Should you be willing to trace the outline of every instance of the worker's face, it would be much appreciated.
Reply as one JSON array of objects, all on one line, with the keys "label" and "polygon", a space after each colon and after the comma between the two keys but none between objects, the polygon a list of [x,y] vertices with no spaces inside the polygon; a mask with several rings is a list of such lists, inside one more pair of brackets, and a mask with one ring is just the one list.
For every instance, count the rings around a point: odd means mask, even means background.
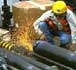
[{"label": "worker's face", "polygon": [[66,17],[66,12],[62,14],[57,14],[59,15],[55,14],[57,17],[64,18]]}]

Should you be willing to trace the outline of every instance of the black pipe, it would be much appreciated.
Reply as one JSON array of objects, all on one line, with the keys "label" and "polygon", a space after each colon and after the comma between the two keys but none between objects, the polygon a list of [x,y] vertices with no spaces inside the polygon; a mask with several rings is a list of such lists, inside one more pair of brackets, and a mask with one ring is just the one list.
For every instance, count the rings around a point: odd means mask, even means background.
[{"label": "black pipe", "polygon": [[14,66],[19,69],[22,70],[41,70],[41,69],[29,63],[25,60],[21,58],[22,57],[18,55],[10,52],[10,51],[5,50],[7,49],[0,48],[0,55],[6,58],[6,60],[8,64]]},{"label": "black pipe", "polygon": [[55,68],[56,67],[52,67],[42,63],[37,61],[34,59],[33,59],[26,57],[22,57],[22,59],[26,60],[26,61],[35,66],[38,67],[43,70],[51,70]]},{"label": "black pipe", "polygon": [[21,70],[57,70],[57,67],[55,65],[54,67],[50,66],[47,65],[39,62],[31,58],[29,58],[25,56],[21,56],[6,50],[7,49],[0,48],[0,56],[1,56],[5,57],[9,65],[12,65],[20,69]]},{"label": "black pipe", "polygon": [[[0,40],[0,46],[1,46],[1,48],[4,48],[8,50],[13,51],[19,54],[21,54],[21,55],[26,55],[27,52],[27,50],[24,48],[20,46],[20,47],[15,46],[14,44],[11,44],[12,43],[6,42],[6,41]],[[29,63],[40,68],[40,69],[43,69],[43,70],[49,70],[53,68],[48,66],[49,66],[41,63],[34,60],[33,59],[29,59],[30,58],[24,57],[24,58],[22,58],[23,61],[23,59],[27,61]],[[2,37],[2,36],[1,36]],[[7,47],[6,46],[7,46]],[[10,48],[11,47],[11,48]],[[10,48],[10,49],[9,49]],[[8,54],[9,55],[9,54]]]},{"label": "black pipe", "polygon": [[60,63],[68,66],[74,69],[76,69],[76,53],[70,51],[63,48],[61,48],[55,45],[53,45],[47,42],[43,41],[38,41],[33,47],[34,52],[38,54],[48,58],[49,59],[51,59]]}]

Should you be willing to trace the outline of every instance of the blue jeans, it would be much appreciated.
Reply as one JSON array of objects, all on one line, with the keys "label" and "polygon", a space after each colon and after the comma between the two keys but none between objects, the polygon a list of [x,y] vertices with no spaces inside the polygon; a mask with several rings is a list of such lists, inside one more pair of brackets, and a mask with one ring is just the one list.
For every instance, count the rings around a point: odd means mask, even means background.
[{"label": "blue jeans", "polygon": [[55,44],[53,38],[55,36],[59,36],[61,44],[66,44],[71,42],[71,35],[66,33],[62,31],[57,31],[59,32],[55,31],[57,32],[53,31],[53,29],[45,22],[39,22],[39,27],[45,36],[48,42],[52,43],[50,44]]}]

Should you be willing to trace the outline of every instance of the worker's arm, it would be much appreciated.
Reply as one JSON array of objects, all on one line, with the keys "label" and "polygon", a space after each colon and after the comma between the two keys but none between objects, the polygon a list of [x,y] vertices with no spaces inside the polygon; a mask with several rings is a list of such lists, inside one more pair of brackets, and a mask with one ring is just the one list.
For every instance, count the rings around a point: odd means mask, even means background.
[{"label": "worker's arm", "polygon": [[39,28],[39,22],[44,21],[45,21],[45,19],[49,18],[49,17],[51,14],[51,10],[48,11],[42,14],[42,16],[37,19],[34,23],[34,28],[37,33],[40,34],[42,33],[40,29]]},{"label": "worker's arm", "polygon": [[72,11],[68,10],[67,20],[68,20],[70,26],[72,39],[72,44],[76,44],[76,16]]}]

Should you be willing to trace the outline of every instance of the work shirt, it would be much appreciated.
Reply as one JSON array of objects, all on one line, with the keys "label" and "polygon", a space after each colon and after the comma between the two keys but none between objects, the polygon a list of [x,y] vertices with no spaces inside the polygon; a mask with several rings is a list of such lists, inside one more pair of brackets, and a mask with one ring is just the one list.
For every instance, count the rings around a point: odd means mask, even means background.
[{"label": "work shirt", "polygon": [[[53,22],[58,25],[58,28],[62,27],[60,26],[62,25],[59,26],[60,22],[58,21],[56,17],[52,11],[53,10],[49,10],[47,11],[44,13],[43,13],[41,17],[37,19],[34,23],[34,27],[36,31],[38,34],[42,34],[42,32],[39,27],[39,22],[44,21],[48,18],[52,17],[50,18],[55,21]],[[72,43],[75,44],[76,42],[76,16],[71,10],[67,9],[66,18],[67,21],[70,27],[72,39]]]}]

